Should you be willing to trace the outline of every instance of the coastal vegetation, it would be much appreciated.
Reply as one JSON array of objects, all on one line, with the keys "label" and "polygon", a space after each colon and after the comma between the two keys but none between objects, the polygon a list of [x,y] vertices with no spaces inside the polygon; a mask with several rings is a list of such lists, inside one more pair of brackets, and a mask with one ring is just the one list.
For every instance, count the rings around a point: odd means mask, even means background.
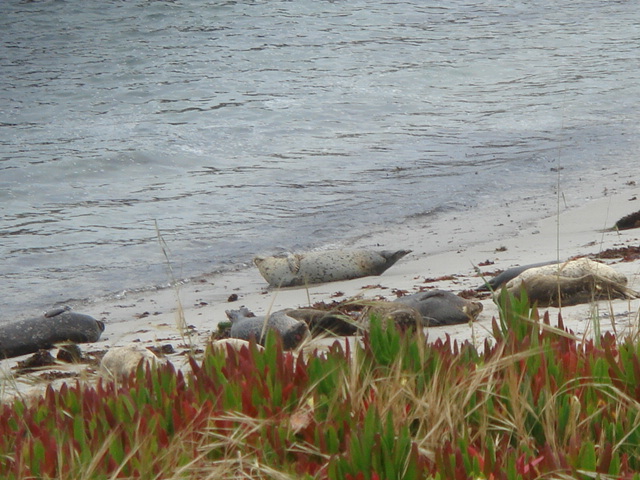
[{"label": "coastal vegetation", "polygon": [[240,350],[207,350],[202,358],[190,358],[190,369],[177,370],[169,364],[152,369],[141,368],[119,382],[100,379],[92,384],[79,382],[48,390],[42,398],[17,400],[0,406],[0,477],[7,479],[211,479],[215,478],[368,480],[391,479],[455,479],[640,478],[640,420],[640,343],[637,335],[596,334],[593,338],[579,338],[563,326],[561,315],[554,319],[530,306],[527,298],[501,298],[500,316],[492,321],[492,338],[481,345],[447,339],[432,341],[422,332],[403,332],[372,317],[370,332],[359,342],[335,343],[325,351],[283,351],[279,338],[270,333],[263,352],[252,343]]}]

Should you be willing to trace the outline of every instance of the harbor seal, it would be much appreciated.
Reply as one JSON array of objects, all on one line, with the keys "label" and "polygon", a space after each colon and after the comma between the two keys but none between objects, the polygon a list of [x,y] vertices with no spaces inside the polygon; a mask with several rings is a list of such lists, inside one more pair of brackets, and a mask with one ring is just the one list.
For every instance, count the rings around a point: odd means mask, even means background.
[{"label": "harbor seal", "polygon": [[369,276],[380,275],[411,251],[407,250],[387,251],[360,250],[341,250],[319,251],[281,256],[255,257],[254,262],[261,274],[271,287],[285,287],[345,280]]},{"label": "harbor seal", "polygon": [[373,301],[363,310],[360,316],[360,323],[364,329],[369,330],[371,318],[376,317],[380,319],[382,325],[384,329],[389,321],[399,329],[403,331],[429,326],[429,324],[424,318],[419,311],[412,306],[407,305],[396,302],[380,301]]},{"label": "harbor seal", "polygon": [[259,345],[264,345],[266,329],[274,330],[278,332],[282,338],[284,350],[290,350],[296,348],[304,339],[310,333],[306,323],[298,320],[288,315],[286,310],[277,311],[267,316],[254,316],[245,306],[237,310],[226,311],[227,316],[231,322],[230,337],[249,340],[253,337]]},{"label": "harbor seal", "polygon": [[626,287],[627,278],[608,265],[585,258],[581,258],[558,264],[550,265],[528,269],[508,282],[502,287],[518,299],[524,290],[531,304],[536,304],[540,307],[555,307],[575,305],[601,299],[626,298],[637,298],[638,293]]},{"label": "harbor seal", "polygon": [[298,309],[287,309],[286,312],[289,316],[298,320],[303,321],[307,324],[311,334],[313,336],[325,333],[331,333],[335,335],[347,336],[356,333],[358,328],[348,316],[337,311],[329,311],[310,308],[300,308]]},{"label": "harbor seal", "polygon": [[465,299],[453,293],[436,289],[404,296],[394,300],[394,303],[399,303],[413,308],[419,312],[422,316],[425,324],[430,327],[437,326],[460,324],[475,320],[483,309],[483,305],[479,302]]},{"label": "harbor seal", "polygon": [[557,265],[559,261],[548,261],[509,268],[496,276],[487,281],[481,286],[476,288],[476,291],[487,291],[489,290],[494,291],[496,290],[509,281],[527,270],[552,264]]},{"label": "harbor seal", "polygon": [[36,352],[40,349],[51,349],[55,344],[65,342],[85,343],[96,342],[100,337],[105,327],[104,323],[95,319],[91,316],[72,312],[65,308],[58,308],[40,316],[8,324],[0,325],[0,358],[8,358]]},{"label": "harbor seal", "polygon": [[615,226],[608,230],[624,230],[629,229],[640,228],[640,211],[638,211],[621,218],[613,225]]}]

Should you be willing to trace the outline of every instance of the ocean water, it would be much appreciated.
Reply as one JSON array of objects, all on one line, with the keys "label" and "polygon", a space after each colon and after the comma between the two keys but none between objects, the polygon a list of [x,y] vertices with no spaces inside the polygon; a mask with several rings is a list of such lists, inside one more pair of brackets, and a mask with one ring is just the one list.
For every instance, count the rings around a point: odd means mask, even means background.
[{"label": "ocean water", "polygon": [[603,171],[637,170],[640,84],[640,9],[635,1],[576,0],[572,2],[389,0],[142,1],[3,0],[0,4],[0,296],[4,320],[44,309],[56,302],[167,284],[166,260],[158,236],[164,241],[176,275],[185,278],[246,266],[254,254],[317,247],[405,223],[418,216],[436,215],[523,195],[548,195],[560,175],[564,189],[576,182],[591,182],[596,191]]}]

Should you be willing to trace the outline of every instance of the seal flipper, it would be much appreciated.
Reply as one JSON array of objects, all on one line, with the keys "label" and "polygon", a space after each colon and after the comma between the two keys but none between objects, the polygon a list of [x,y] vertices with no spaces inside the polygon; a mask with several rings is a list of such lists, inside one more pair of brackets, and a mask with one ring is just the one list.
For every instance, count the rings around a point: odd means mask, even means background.
[{"label": "seal flipper", "polygon": [[59,315],[67,311],[71,311],[71,307],[69,306],[61,306],[63,307],[58,307],[47,311],[42,315],[46,318],[51,318]]},{"label": "seal flipper", "polygon": [[287,261],[289,269],[293,274],[297,274],[300,270],[300,265],[302,257],[302,255],[296,254],[290,254],[288,255],[287,256]]}]

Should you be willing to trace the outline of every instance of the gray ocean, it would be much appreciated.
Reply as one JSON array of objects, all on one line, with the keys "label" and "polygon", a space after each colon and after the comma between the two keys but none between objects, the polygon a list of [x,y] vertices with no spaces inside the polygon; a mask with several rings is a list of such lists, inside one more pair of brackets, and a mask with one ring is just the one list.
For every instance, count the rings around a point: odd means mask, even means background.
[{"label": "gray ocean", "polygon": [[168,281],[167,262],[158,238],[163,238],[176,277],[185,278],[243,267],[256,254],[317,247],[403,224],[414,218],[471,208],[519,193],[549,195],[560,167],[564,186],[579,181],[597,184],[601,169],[637,170],[640,115],[640,6],[638,1],[378,0],[142,1],[4,0],[0,1],[0,299],[2,321],[39,312],[57,302],[165,285]]}]

